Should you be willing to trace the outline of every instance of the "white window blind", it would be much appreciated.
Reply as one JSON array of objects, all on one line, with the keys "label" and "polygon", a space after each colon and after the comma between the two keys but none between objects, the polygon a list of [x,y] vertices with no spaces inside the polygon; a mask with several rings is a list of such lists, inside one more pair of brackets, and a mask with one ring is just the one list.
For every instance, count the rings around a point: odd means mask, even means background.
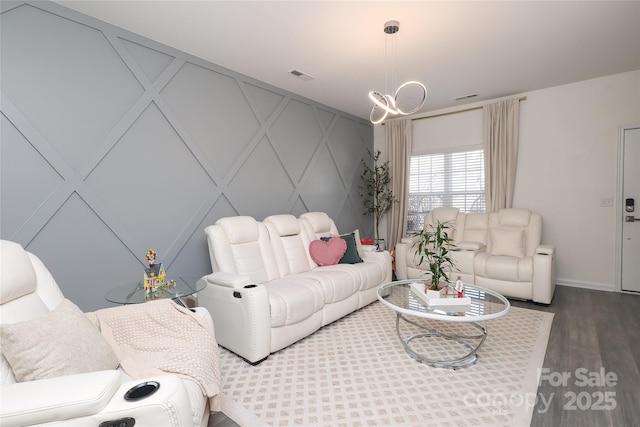
[{"label": "white window blind", "polygon": [[484,162],[483,149],[469,151],[412,156],[410,168],[407,229],[407,231],[420,231],[424,225],[424,216],[436,207],[456,207],[467,213],[485,211],[484,184]]}]

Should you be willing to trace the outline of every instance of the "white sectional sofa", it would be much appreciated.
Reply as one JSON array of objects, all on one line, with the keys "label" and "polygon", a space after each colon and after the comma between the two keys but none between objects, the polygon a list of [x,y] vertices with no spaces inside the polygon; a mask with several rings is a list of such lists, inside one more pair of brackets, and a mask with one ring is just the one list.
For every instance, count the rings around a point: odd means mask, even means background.
[{"label": "white sectional sofa", "polygon": [[311,334],[320,328],[376,300],[378,286],[391,280],[391,257],[387,251],[380,252],[359,245],[359,236],[355,235],[362,261],[358,263],[320,266],[314,262],[309,252],[310,243],[323,237],[335,236],[339,234],[334,222],[326,213],[312,212],[297,217],[287,214],[270,216],[260,222],[249,216],[224,217],[205,229],[213,273],[205,277],[209,284],[205,290],[198,293],[199,304],[207,308],[212,315],[218,343],[253,364],[259,363],[273,353]]},{"label": "white sectional sofa", "polygon": [[[545,304],[551,304],[555,287],[555,271],[556,255],[554,246],[541,244],[542,226],[542,216],[527,209],[504,209],[498,212],[486,214],[482,213],[466,214],[461,212],[456,208],[436,208],[425,217],[425,230],[430,225],[447,222],[453,226],[452,238],[455,249],[450,252],[456,267],[452,275],[461,277],[464,282],[491,289],[509,297],[527,300]],[[398,279],[418,279],[428,277],[428,266],[417,264],[415,237],[407,237],[396,245],[396,274]]]}]

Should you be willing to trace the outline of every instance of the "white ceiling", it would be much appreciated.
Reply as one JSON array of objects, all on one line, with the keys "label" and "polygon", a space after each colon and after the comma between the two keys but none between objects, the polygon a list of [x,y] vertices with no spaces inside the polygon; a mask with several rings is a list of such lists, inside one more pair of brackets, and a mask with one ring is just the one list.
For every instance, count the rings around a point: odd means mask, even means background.
[{"label": "white ceiling", "polygon": [[[616,73],[640,69],[640,1],[406,1],[186,1],[58,0],[60,4],[275,86],[363,118],[368,118],[372,105],[366,96],[370,90],[385,91],[385,45],[384,22],[398,19],[401,29],[396,35],[396,81],[419,80],[428,86],[429,94],[422,112],[511,95]],[[314,77],[312,81],[303,81],[287,73],[295,68]],[[477,92],[478,97],[456,102],[453,98]]]}]

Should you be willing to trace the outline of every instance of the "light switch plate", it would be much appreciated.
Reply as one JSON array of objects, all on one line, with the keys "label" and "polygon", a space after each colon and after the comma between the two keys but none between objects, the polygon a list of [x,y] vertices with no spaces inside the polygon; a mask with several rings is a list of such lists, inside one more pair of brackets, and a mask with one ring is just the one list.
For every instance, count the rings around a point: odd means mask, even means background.
[{"label": "light switch plate", "polygon": [[611,197],[607,197],[605,198],[601,198],[600,201],[600,207],[613,207],[613,198]]}]

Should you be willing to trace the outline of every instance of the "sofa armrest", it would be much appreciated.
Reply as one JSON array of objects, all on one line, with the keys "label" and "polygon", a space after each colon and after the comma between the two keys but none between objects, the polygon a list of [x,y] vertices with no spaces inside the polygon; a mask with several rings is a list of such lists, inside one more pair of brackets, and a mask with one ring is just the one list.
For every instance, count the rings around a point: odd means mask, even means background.
[{"label": "sofa armrest", "polygon": [[543,255],[554,255],[555,253],[555,247],[551,245],[539,245],[536,249],[536,254]]},{"label": "sofa armrest", "polygon": [[408,279],[408,272],[407,259],[410,255],[409,253],[415,243],[405,242],[407,238],[403,238],[401,242],[396,244],[395,249],[395,270],[396,276],[398,280],[404,280]]},{"label": "sofa armrest", "polygon": [[[271,341],[271,318],[269,297],[266,287],[260,284],[250,283],[247,276],[245,286],[239,286],[245,279],[233,281],[233,286],[209,280],[209,285],[198,293],[198,301],[201,306],[206,308],[211,315],[215,329],[215,337],[218,344],[242,357],[248,362],[254,364],[258,363],[270,355]],[[224,273],[214,273],[206,278]],[[234,276],[240,278],[245,276]]]},{"label": "sofa armrest", "polygon": [[202,318],[211,331],[212,334],[214,334],[214,325],[212,317],[208,310],[204,307],[195,307],[191,309],[195,314]]},{"label": "sofa armrest", "polygon": [[203,277],[209,283],[215,285],[233,288],[242,288],[250,283],[250,277],[245,275],[238,275],[222,272],[215,272]]},{"label": "sofa armrest", "polygon": [[418,236],[412,236],[408,237],[405,237],[401,239],[401,243],[405,243],[412,244],[416,243],[420,241],[420,237]]},{"label": "sofa armrest", "polygon": [[30,425],[85,417],[99,413],[106,407],[120,386],[121,382],[120,372],[116,370],[108,370],[18,383],[3,385],[1,389],[2,399],[1,424],[6,427]]},{"label": "sofa armrest", "polygon": [[375,259],[380,259],[389,260],[391,259],[390,252],[385,250],[386,251],[379,251],[375,250],[373,251],[365,251],[364,254],[366,260],[366,258]]},{"label": "sofa armrest", "polygon": [[544,304],[550,304],[552,300],[556,284],[556,256],[555,247],[550,245],[540,245],[536,248],[536,252],[533,257],[533,268],[532,301]]},{"label": "sofa armrest", "polygon": [[479,251],[485,248],[485,246],[483,243],[474,241],[463,241],[455,245],[455,249],[453,250],[460,250]]},{"label": "sofa armrest", "polygon": [[[204,414],[206,398],[198,385],[194,396],[185,384],[193,381],[175,374],[162,374],[123,382],[107,406],[98,414],[80,423],[72,424],[79,426],[84,425],[98,426],[104,422],[110,422],[112,426],[114,421],[127,417],[133,418],[136,426],[187,426],[194,425],[194,418],[201,419]],[[146,382],[157,382],[160,386],[152,393],[137,400],[128,401],[124,398],[128,391]]]},{"label": "sofa armrest", "polygon": [[392,258],[389,251],[385,250],[385,251],[364,252],[365,257],[364,260],[373,260],[384,267],[385,276],[383,280],[383,283],[391,282],[392,278]]},{"label": "sofa armrest", "polygon": [[376,252],[377,250],[376,246],[374,245],[361,245],[362,251],[365,252]]}]

